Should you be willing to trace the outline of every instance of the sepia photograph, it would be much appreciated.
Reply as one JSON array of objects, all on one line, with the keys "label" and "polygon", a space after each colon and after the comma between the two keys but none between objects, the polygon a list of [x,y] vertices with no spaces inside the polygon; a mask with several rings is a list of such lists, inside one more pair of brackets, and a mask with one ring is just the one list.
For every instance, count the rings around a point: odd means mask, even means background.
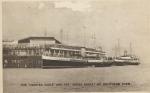
[{"label": "sepia photograph", "polygon": [[3,85],[3,93],[38,93],[61,92],[141,92],[145,91],[146,92],[150,91],[150,19],[150,0],[50,0],[48,1],[2,1],[2,53]]}]

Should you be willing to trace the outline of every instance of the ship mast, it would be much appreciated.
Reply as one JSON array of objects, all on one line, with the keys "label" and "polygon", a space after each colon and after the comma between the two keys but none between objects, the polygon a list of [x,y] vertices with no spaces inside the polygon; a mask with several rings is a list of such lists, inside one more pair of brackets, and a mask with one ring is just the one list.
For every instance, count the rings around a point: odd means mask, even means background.
[{"label": "ship mast", "polygon": [[85,35],[85,30],[84,32],[84,48],[86,46],[86,42]]},{"label": "ship mast", "polygon": [[61,29],[60,32],[60,40],[62,44],[63,42],[63,29]]},{"label": "ship mast", "polygon": [[117,45],[115,43],[114,54],[116,58],[117,56]]},{"label": "ship mast", "polygon": [[[47,30],[45,28],[44,33],[44,37],[47,37]],[[42,50],[46,51],[46,39],[44,42],[44,49]],[[44,52],[43,51],[43,53],[44,53]]]},{"label": "ship mast", "polygon": [[92,39],[94,48],[96,48],[96,40],[95,31],[92,35]]},{"label": "ship mast", "polygon": [[130,41],[130,55],[132,55],[132,43]]},{"label": "ship mast", "polygon": [[95,31],[94,33],[94,38],[93,36],[94,42],[94,48],[96,48],[96,40]]},{"label": "ship mast", "polygon": [[118,50],[118,56],[120,56],[120,39],[118,39],[118,48],[117,46]]},{"label": "ship mast", "polygon": [[83,29],[83,33],[84,37],[83,35],[84,41],[84,47],[86,47],[86,37],[85,32],[86,26],[84,24]]},{"label": "ship mast", "polygon": [[63,40],[63,32],[64,34],[64,40],[66,41],[61,41],[67,44],[69,43],[69,31],[67,30],[65,30],[65,34],[61,28],[60,35],[60,40],[62,38]]}]

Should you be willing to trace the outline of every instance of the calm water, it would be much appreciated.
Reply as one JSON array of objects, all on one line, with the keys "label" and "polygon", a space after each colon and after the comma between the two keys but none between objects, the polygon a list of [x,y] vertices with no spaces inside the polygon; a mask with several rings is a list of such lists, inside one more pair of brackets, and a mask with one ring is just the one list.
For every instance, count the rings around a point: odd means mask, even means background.
[{"label": "calm water", "polygon": [[[141,65],[137,66],[117,66],[109,67],[89,68],[76,68],[56,69],[4,69],[4,93],[39,93],[53,91],[94,91],[92,92],[101,91],[150,91],[149,86],[150,88],[150,69],[148,65]],[[125,83],[125,85],[122,84]]]}]

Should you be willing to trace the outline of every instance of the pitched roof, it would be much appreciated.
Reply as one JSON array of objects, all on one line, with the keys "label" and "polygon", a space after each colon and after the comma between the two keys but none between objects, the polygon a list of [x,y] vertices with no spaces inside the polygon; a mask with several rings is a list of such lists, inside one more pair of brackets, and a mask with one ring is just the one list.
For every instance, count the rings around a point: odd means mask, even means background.
[{"label": "pitched roof", "polygon": [[58,42],[60,44],[62,43],[53,37],[28,37],[23,39],[18,40],[19,43],[21,43],[25,41],[28,41],[32,39],[33,41],[33,39],[37,39],[50,40],[55,40],[57,44]]}]

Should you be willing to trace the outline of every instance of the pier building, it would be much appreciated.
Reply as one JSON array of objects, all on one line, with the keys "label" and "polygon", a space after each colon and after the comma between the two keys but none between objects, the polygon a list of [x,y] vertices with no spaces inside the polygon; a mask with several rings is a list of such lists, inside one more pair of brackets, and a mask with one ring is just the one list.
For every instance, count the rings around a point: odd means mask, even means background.
[{"label": "pier building", "polygon": [[3,67],[6,68],[41,68],[42,66],[42,55],[45,54],[45,55],[47,54],[52,56],[69,57],[73,58],[84,57],[89,57],[94,58],[105,57],[105,52],[100,49],[96,49],[79,46],[75,46],[65,45],[63,44],[58,40],[53,37],[29,37],[22,39],[18,40],[18,43],[10,44],[12,43],[3,43]]}]

